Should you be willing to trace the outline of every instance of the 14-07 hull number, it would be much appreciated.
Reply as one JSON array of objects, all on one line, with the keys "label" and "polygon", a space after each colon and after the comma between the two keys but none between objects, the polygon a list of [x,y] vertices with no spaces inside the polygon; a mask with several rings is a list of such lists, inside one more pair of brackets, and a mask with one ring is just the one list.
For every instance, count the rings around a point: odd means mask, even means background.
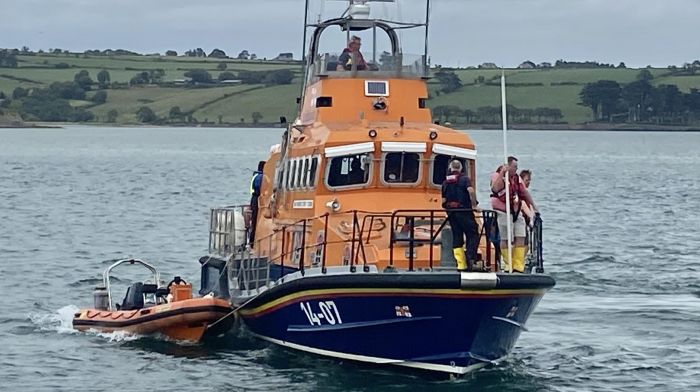
[{"label": "14-07 hull number", "polygon": [[338,324],[342,324],[342,320],[337,307],[333,301],[322,301],[317,304],[316,310],[310,302],[301,302],[300,306],[311,325],[317,325],[328,324],[333,325]]}]

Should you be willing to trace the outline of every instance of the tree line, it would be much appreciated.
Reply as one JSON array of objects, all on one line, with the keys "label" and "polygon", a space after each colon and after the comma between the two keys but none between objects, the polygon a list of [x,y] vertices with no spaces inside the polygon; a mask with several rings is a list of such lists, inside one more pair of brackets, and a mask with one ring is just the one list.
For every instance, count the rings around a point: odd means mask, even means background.
[{"label": "tree line", "polygon": [[692,88],[689,93],[682,92],[676,85],[668,84],[652,85],[654,76],[648,69],[642,69],[634,81],[624,85],[612,80],[601,80],[586,84],[582,89],[579,95],[581,105],[590,108],[596,121],[682,124],[694,123],[700,120],[700,91]]},{"label": "tree line", "polygon": [[[501,106],[488,106],[480,107],[475,110],[461,108],[455,105],[442,105],[432,108],[433,120],[441,122],[448,122],[464,124],[490,124],[502,122],[502,110]],[[507,104],[507,110],[508,120],[512,123],[538,123],[542,124],[547,123],[556,123],[561,122],[563,115],[560,109],[556,108],[543,107],[535,108],[518,108],[513,105]]]},{"label": "tree line", "polygon": [[[90,91],[95,83],[87,70],[82,70],[75,74],[73,81],[61,82],[55,82],[45,88],[35,88],[27,89],[20,87],[14,89],[11,97],[3,100],[0,106],[12,109],[18,112],[24,120],[35,121],[55,121],[78,122],[92,121],[95,117],[93,113],[81,107],[74,107],[70,104],[70,100],[86,100],[88,91]],[[94,105],[105,103],[107,99],[107,92],[103,90],[94,93],[90,99]],[[108,73],[104,71],[98,74],[98,85],[103,86],[109,81]]]}]

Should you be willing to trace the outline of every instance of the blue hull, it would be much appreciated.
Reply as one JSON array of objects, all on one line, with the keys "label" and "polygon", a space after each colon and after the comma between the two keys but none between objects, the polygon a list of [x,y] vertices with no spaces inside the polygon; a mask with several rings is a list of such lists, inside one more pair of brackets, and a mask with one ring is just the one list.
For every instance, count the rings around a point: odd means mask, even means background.
[{"label": "blue hull", "polygon": [[370,275],[358,273],[339,276],[320,276],[304,277],[275,286],[242,308],[239,314],[251,332],[266,340],[292,348],[334,357],[375,363],[399,365],[460,374],[499,360],[511,351],[524,327],[526,321],[547,289],[555,284],[549,276],[535,275],[499,276],[500,287],[484,288],[465,288],[460,283],[459,274],[374,274],[369,280]]}]

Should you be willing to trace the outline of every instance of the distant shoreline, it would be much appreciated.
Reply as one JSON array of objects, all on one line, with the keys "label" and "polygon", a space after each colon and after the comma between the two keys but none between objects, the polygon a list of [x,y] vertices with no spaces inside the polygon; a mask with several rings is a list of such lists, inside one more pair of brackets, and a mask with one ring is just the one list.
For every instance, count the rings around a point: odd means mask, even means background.
[{"label": "distant shoreline", "polygon": [[[509,125],[509,130],[528,131],[581,131],[585,132],[598,131],[637,132],[700,132],[700,127],[645,124],[619,124],[599,123],[577,124],[515,124]],[[122,123],[118,124],[100,123],[48,123],[44,122],[32,123],[14,122],[8,123],[0,123],[0,129],[59,129],[68,126],[85,126],[105,128],[231,128],[285,128],[279,123],[264,123],[250,124],[246,123],[220,124],[209,123],[205,124],[128,124]],[[443,124],[454,129],[477,130],[501,130],[501,126],[497,124]]]}]

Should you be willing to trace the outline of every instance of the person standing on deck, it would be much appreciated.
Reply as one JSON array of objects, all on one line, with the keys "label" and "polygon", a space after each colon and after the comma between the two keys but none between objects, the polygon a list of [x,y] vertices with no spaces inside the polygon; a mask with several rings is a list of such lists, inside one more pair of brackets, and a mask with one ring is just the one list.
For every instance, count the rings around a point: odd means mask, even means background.
[{"label": "person standing on deck", "polygon": [[[525,256],[526,252],[525,239],[526,233],[525,220],[522,213],[522,201],[526,202],[531,208],[533,212],[537,213],[537,208],[517,173],[518,165],[517,157],[509,156],[507,165],[501,166],[491,177],[491,200],[492,208],[496,211],[501,241],[500,247],[503,263],[501,270],[506,271],[512,270],[523,273],[525,269]],[[512,219],[512,237],[508,239],[506,219]],[[506,197],[510,198],[511,216],[506,216]],[[512,255],[508,254],[508,241],[513,242]],[[506,177],[509,182],[509,196],[506,195]]]},{"label": "person standing on deck", "polygon": [[[475,209],[478,203],[470,179],[462,171],[462,163],[458,160],[452,160],[449,166],[450,172],[442,184],[442,205],[447,212],[447,217],[452,231],[453,241],[453,253],[457,263],[457,269],[462,272],[473,268],[476,264],[479,238],[478,227],[473,211],[452,211],[456,209]],[[466,235],[466,255],[464,249],[465,237]]]},{"label": "person standing on deck", "polygon": [[[527,225],[531,226],[534,219],[534,212],[531,206],[527,203],[522,203],[522,210]],[[521,182],[526,189],[529,194],[529,187],[531,180],[532,174],[530,170],[524,169],[520,171],[520,176]]]},{"label": "person standing on deck", "polygon": [[250,190],[251,194],[250,206],[251,210],[251,218],[249,228],[249,243],[251,247],[254,247],[255,234],[257,222],[258,208],[258,199],[260,195],[261,187],[263,176],[263,170],[265,165],[265,161],[259,161],[257,170],[254,172],[254,176],[251,180]]}]

